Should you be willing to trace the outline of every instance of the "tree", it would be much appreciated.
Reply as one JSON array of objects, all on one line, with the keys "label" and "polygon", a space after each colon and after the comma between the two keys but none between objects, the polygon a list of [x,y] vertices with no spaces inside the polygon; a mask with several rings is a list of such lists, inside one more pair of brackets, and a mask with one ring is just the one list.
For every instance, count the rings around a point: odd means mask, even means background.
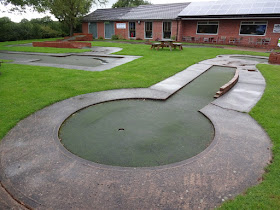
[{"label": "tree", "polygon": [[91,0],[49,0],[48,3],[47,7],[50,11],[59,21],[63,22],[69,27],[70,31],[70,37],[71,35],[72,37],[74,28],[76,28],[77,24],[80,22],[82,17],[87,14],[95,1]]},{"label": "tree", "polygon": [[73,32],[77,25],[80,21],[83,16],[87,14],[93,5],[98,3],[103,4],[107,2],[107,0],[1,0],[1,3],[5,5],[10,4],[15,5],[14,9],[20,9],[24,10],[25,6],[29,6],[33,7],[36,11],[41,12],[48,11],[52,14],[60,21],[64,23],[69,27],[71,37],[73,34]]},{"label": "tree", "polygon": [[22,11],[24,11],[26,8],[26,6],[33,7],[36,11],[40,12],[44,12],[46,8],[46,5],[48,0],[1,0],[0,3],[1,4],[5,6],[9,5],[13,5],[13,8],[12,6],[11,11],[17,10]]},{"label": "tree", "polygon": [[145,5],[150,4],[150,2],[143,0],[119,0],[111,6],[113,7],[112,8],[128,7],[136,7],[140,5]]}]

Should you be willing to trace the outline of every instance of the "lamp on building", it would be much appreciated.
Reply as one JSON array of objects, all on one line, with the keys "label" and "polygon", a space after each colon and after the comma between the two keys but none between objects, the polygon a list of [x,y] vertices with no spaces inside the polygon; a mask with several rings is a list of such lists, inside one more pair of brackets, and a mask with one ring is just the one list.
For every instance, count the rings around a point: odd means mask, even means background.
[{"label": "lamp on building", "polygon": [[142,23],[140,22],[142,21],[138,20],[138,24]]}]

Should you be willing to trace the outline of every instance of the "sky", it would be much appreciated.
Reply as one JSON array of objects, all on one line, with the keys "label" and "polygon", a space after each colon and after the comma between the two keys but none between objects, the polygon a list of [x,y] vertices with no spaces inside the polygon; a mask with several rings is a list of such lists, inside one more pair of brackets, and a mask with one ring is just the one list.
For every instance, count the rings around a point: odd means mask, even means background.
[{"label": "sky", "polygon": [[[0,17],[8,17],[14,22],[19,22],[23,19],[25,18],[29,20],[32,19],[37,18],[41,18],[48,15],[49,16],[51,16],[55,21],[55,18],[49,13],[40,13],[35,12],[30,9],[26,12],[21,14],[17,12],[13,12],[11,13],[7,12],[7,9],[2,5],[0,5]],[[209,0],[172,0],[174,1],[168,0],[147,0],[153,4],[160,4],[175,3],[188,2],[207,1],[211,1]],[[91,13],[92,12],[97,9],[102,8],[111,8],[112,4],[116,2],[118,0],[108,0],[108,3],[104,6],[96,6],[92,9]]]}]

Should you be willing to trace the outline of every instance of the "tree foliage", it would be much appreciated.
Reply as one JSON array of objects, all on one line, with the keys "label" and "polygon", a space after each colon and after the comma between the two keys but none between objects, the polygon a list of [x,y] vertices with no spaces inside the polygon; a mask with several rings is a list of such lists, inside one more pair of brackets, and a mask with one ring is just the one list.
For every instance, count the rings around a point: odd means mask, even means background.
[{"label": "tree foliage", "polygon": [[[0,42],[3,41],[12,41],[19,40],[36,39],[47,38],[60,37],[69,35],[68,32],[68,28],[62,23],[57,21],[53,21],[49,16],[47,16],[43,18],[39,18],[30,20],[24,19],[19,23],[12,22],[8,17],[6,17],[0,18]],[[76,32],[81,32],[81,24],[79,24],[78,31]]]},{"label": "tree foliage", "polygon": [[112,8],[128,7],[136,7],[140,5],[146,5],[151,3],[145,0],[119,0],[111,6],[113,7]]},{"label": "tree foliage", "polygon": [[69,27],[70,31],[70,35],[73,35],[73,31],[74,29],[81,20],[82,17],[87,14],[95,1],[89,0],[49,0],[48,8],[53,15],[60,21],[63,22]]},{"label": "tree foliage", "polygon": [[12,10],[11,8],[12,12],[14,10],[24,11],[26,8],[26,6],[31,7],[37,11],[40,12],[44,12],[46,9],[46,7],[48,0],[1,0],[0,2],[1,4],[6,6],[9,5],[13,5]]},{"label": "tree foliage", "polygon": [[108,1],[106,0],[1,0],[1,3],[5,5],[10,4],[15,5],[14,9],[18,9],[19,8],[24,10],[26,5],[27,6],[31,6],[32,7],[39,12],[50,11],[50,13],[54,15],[59,21],[63,22],[69,27],[70,31],[70,35],[72,35],[74,30],[79,22],[80,22],[82,17],[87,14],[93,5],[98,3],[102,4]]}]

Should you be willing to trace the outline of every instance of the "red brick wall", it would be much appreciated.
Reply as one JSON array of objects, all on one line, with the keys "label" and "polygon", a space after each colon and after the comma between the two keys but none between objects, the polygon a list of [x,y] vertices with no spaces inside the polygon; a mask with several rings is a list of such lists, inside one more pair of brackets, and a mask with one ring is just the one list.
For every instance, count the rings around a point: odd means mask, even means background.
[{"label": "red brick wall", "polygon": [[141,21],[139,25],[138,21],[136,21],[136,40],[138,38],[142,39],[146,39],[144,37],[144,32],[145,22],[143,21]]},{"label": "red brick wall", "polygon": [[83,22],[82,25],[82,33],[87,34],[89,33],[88,28],[88,23],[87,22]]},{"label": "red brick wall", "polygon": [[273,33],[274,24],[280,24],[280,19],[276,20],[278,19],[272,19],[274,20],[270,20],[269,19],[268,24],[267,30],[266,37],[268,37],[272,39],[271,41],[271,45],[273,46],[277,46],[278,42],[278,40],[280,37],[280,33]]},{"label": "red brick wall", "polygon": [[98,22],[97,25],[98,38],[101,37],[105,38],[105,34],[103,33],[105,33],[104,28],[104,22]]},{"label": "red brick wall", "polygon": [[[120,36],[125,39],[128,39],[128,22],[115,22],[115,27],[114,25],[115,29],[115,34]],[[125,23],[126,25],[126,29],[117,29],[117,23]]]},{"label": "red brick wall", "polygon": [[163,28],[162,28],[163,26],[161,21],[153,21],[153,40],[160,39],[164,38],[162,36],[162,32]]},{"label": "red brick wall", "polygon": [[172,21],[171,28],[172,26],[171,33],[171,37],[174,37],[172,36],[176,37],[177,35],[177,21]]},{"label": "red brick wall", "polygon": [[182,40],[183,31],[181,30],[183,30],[182,25],[183,27],[183,21],[178,21],[178,29],[177,40],[180,41]]},{"label": "red brick wall", "polygon": [[83,42],[70,42],[66,41],[66,42],[53,41],[52,43],[52,41],[46,42],[33,42],[33,47],[46,47],[63,48],[76,48],[91,47],[91,43]]},{"label": "red brick wall", "polygon": [[[129,22],[119,21],[120,22],[115,22],[115,26],[114,27],[116,36],[117,35],[119,35],[126,39],[128,39],[130,38],[128,33],[129,29]],[[160,39],[164,38],[163,37],[162,31],[163,29],[163,21],[152,21],[153,23],[153,40]],[[145,23],[144,21],[140,21],[140,25],[137,20],[136,23],[136,38],[145,39]],[[100,37],[100,36],[104,38],[104,22],[98,22],[97,25],[98,37]],[[177,34],[177,21],[172,21],[172,32],[171,36],[176,36]],[[116,26],[117,23],[126,23],[126,29],[117,29]],[[83,23],[83,33],[88,33],[88,23]]]},{"label": "red brick wall", "polygon": [[[270,20],[255,20],[258,21],[268,21],[267,29],[266,34],[265,36],[255,36],[243,35],[239,35],[240,25],[241,21],[247,21],[245,20],[219,20],[219,25],[218,34],[216,35],[212,35],[196,34],[197,26],[197,21],[195,20],[186,20],[182,21],[182,29],[180,32],[179,37],[181,41],[183,36],[202,37],[212,37],[216,38],[218,37],[225,36],[227,37],[226,44],[228,44],[228,38],[232,37],[236,38],[240,38],[242,37],[241,45],[247,46],[251,46],[249,44],[249,39],[250,37],[254,39],[254,43],[258,38],[264,39],[262,38],[271,38],[271,41],[269,46],[266,47],[276,47],[278,42],[278,40],[280,37],[280,33],[273,33],[273,30],[274,24],[280,24],[280,20],[274,19]],[[247,20],[250,21],[255,21],[253,20]]]}]

